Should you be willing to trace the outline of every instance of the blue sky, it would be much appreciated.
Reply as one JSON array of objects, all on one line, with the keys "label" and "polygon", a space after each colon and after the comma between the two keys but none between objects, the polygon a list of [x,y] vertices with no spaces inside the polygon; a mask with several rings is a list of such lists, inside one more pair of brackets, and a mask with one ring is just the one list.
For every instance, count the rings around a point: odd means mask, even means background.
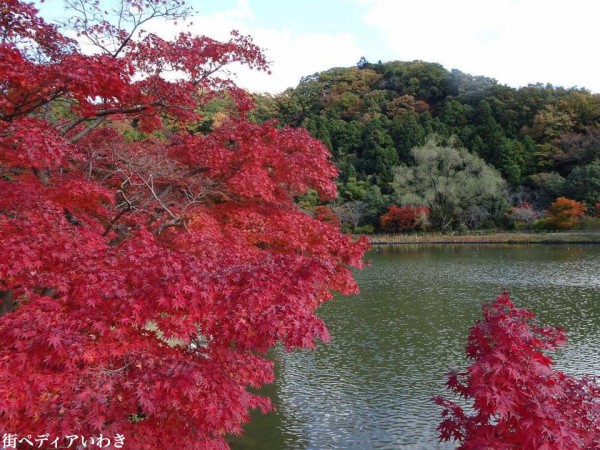
[{"label": "blue sky", "polygon": [[[197,11],[192,31],[225,40],[231,28],[250,34],[272,62],[272,75],[250,73],[242,69],[236,69],[238,83],[251,90],[276,93],[297,84],[301,77],[333,67],[354,65],[362,55],[370,61],[412,60],[417,59],[440,63],[449,70],[455,68],[467,73],[495,78],[501,83],[516,87],[539,82],[569,87],[580,86],[600,94],[600,4],[592,0],[280,0],[191,0],[190,4]],[[46,0],[43,11],[61,14],[62,0]],[[171,25],[155,22],[153,31],[168,36],[178,30]]]}]

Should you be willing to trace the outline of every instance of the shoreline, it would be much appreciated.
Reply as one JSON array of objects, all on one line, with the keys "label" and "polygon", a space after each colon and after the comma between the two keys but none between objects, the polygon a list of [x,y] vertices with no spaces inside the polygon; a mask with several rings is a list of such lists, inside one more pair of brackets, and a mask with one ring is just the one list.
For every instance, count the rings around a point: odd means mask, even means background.
[{"label": "shoreline", "polygon": [[442,234],[438,233],[422,234],[380,234],[366,235],[373,246],[380,245],[430,244],[552,244],[600,244],[600,232],[594,231],[570,231],[562,232],[494,232],[472,233],[454,233]]}]

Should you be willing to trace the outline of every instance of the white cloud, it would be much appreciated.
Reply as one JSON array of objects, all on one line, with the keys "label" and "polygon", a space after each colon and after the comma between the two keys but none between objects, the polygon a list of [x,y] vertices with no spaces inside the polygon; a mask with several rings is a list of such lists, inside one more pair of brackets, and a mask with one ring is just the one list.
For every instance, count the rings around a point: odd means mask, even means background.
[{"label": "white cloud", "polygon": [[[268,60],[271,61],[271,76],[264,72],[253,71],[239,66],[231,68],[236,75],[234,79],[239,85],[252,91],[276,93],[297,85],[301,77],[337,66],[353,66],[363,54],[356,42],[355,37],[347,33],[294,33],[288,30],[275,28],[257,28],[253,27],[254,15],[247,0],[240,0],[234,9],[220,11],[212,15],[197,15],[191,19],[194,25],[188,30],[195,34],[203,34],[219,40],[226,40],[230,37],[229,32],[234,29],[252,36],[255,44],[264,49]],[[164,37],[172,37],[180,31],[170,24],[156,22],[151,29]]]},{"label": "white cloud", "polygon": [[276,93],[297,85],[301,77],[338,66],[348,66],[353,65],[358,61],[362,54],[353,36],[346,34],[312,33],[294,34],[286,30],[260,29],[254,32],[255,42],[260,45],[264,42],[267,56],[272,62],[270,77],[265,74],[241,72],[238,82],[242,86],[255,91]]},{"label": "white cloud", "polygon": [[[583,86],[600,93],[600,60],[597,56],[598,34],[600,19],[595,2],[585,0],[353,0],[365,14],[366,31],[358,26],[335,32],[319,29],[334,20],[343,27],[345,10],[341,9],[339,15],[313,22],[311,31],[295,32],[277,24],[258,26],[258,22],[266,23],[270,17],[257,17],[251,6],[260,0],[237,0],[233,7],[194,17],[190,32],[224,40],[229,39],[229,31],[233,29],[253,36],[257,45],[265,48],[267,57],[273,62],[271,75],[238,69],[238,84],[251,90],[277,92],[296,85],[300,77],[336,66],[352,66],[363,55],[370,60],[422,60],[441,63],[449,69],[454,68],[473,74],[494,77],[500,82],[516,86],[539,82],[568,86]],[[148,28],[168,38],[184,30],[182,24],[175,25],[156,20],[148,24]],[[60,0],[47,0],[42,6],[45,13],[51,16],[65,15]],[[349,7],[348,16],[353,16]]]},{"label": "white cloud", "polygon": [[367,10],[365,23],[380,30],[385,40],[395,53],[394,59],[406,60],[419,59],[443,64],[446,68],[456,68],[464,72],[496,78],[499,82],[517,86],[538,82],[567,86],[579,85],[600,93],[600,60],[596,57],[598,40],[597,33],[600,17],[592,7],[593,2],[582,0],[559,1],[555,0],[527,0],[495,1],[467,0],[425,0],[413,1],[377,0],[358,0]]}]

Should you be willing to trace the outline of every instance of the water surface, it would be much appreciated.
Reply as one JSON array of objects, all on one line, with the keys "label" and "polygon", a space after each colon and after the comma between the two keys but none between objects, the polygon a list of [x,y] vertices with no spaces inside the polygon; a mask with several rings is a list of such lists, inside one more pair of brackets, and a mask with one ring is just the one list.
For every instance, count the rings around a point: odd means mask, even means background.
[{"label": "water surface", "polygon": [[571,374],[600,373],[600,246],[546,246],[403,246],[375,248],[368,256],[371,266],[355,274],[362,292],[358,296],[339,298],[323,306],[320,311],[332,334],[332,342],[315,350],[287,353],[279,349],[274,352],[277,368],[277,382],[264,390],[278,405],[277,412],[266,415],[256,414],[244,437],[232,441],[233,449],[420,449],[453,448],[453,444],[438,444],[436,430],[440,409],[429,401],[432,395],[444,393],[445,372],[465,368],[464,347],[469,327],[480,314],[481,305],[492,300],[503,289],[509,290],[515,305],[532,310],[542,322],[567,328],[569,337],[568,346],[556,356],[557,368]]}]

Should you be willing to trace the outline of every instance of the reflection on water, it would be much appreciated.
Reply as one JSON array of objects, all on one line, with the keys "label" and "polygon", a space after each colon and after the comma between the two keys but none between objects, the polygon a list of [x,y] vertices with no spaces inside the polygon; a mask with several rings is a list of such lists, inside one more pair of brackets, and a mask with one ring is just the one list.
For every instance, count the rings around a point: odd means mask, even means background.
[{"label": "reflection on water", "polygon": [[433,394],[444,394],[445,374],[449,369],[465,367],[464,346],[469,327],[480,314],[480,305],[492,300],[503,289],[508,289],[515,304],[533,311],[542,322],[567,328],[569,336],[568,346],[556,357],[558,368],[572,374],[600,373],[600,246],[399,246],[376,248],[368,255],[373,265],[355,274],[362,290],[359,296],[337,299],[325,305],[320,311],[331,331],[332,343],[311,351],[275,352],[278,374],[276,384],[265,391],[278,405],[278,411],[265,416],[255,415],[243,438],[232,441],[232,447],[239,449],[416,449],[454,448],[437,442],[436,426],[439,420],[439,409],[429,401]]}]

